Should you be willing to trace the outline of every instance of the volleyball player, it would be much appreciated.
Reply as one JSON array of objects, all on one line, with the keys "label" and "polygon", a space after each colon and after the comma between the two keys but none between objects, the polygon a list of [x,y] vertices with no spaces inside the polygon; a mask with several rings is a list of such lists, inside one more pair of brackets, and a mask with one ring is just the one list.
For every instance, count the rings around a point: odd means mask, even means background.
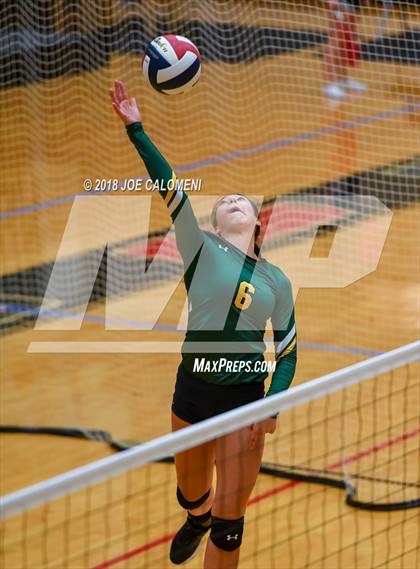
[{"label": "volleyball player", "polygon": [[363,4],[363,0],[327,0],[329,12],[329,35],[324,54],[324,70],[327,83],[323,88],[324,94],[333,99],[342,99],[346,97],[348,91],[362,92],[366,89],[366,85],[356,80],[349,75],[349,70],[355,67],[360,59],[360,45],[357,34],[357,15]]},{"label": "volleyball player", "polygon": [[[277,363],[267,395],[272,395],[288,388],[294,375],[296,362],[296,336],[291,285],[281,270],[259,256],[258,241],[260,223],[256,206],[245,196],[238,194],[226,196],[216,202],[212,214],[214,233],[200,230],[186,194],[179,189],[170,192],[167,188],[176,179],[173,170],[145,133],[135,99],[129,98],[122,82],[116,81],[111,96],[114,108],[126,126],[128,135],[144,162],[151,179],[163,182],[159,191],[168,208],[175,227],[176,241],[184,263],[189,306],[188,328],[182,350],[182,362],[178,369],[172,407],[172,429],[176,430],[264,397],[264,381],[268,374],[260,371],[265,346],[263,339],[267,319],[272,318]],[[235,569],[238,564],[247,501],[255,484],[261,463],[265,433],[275,432],[277,420],[273,417],[175,455],[178,503],[187,511],[187,519],[175,536],[171,545],[170,560],[178,565],[192,558],[205,534],[210,531],[204,562],[204,569]],[[238,348],[231,353],[194,353],[194,341],[227,346],[233,342]],[[217,485],[214,492],[212,487],[214,464],[217,472]],[[215,370],[222,357],[231,365]],[[206,360],[206,366],[197,371],[194,362]],[[245,362],[248,367],[246,373],[241,367]]]}]

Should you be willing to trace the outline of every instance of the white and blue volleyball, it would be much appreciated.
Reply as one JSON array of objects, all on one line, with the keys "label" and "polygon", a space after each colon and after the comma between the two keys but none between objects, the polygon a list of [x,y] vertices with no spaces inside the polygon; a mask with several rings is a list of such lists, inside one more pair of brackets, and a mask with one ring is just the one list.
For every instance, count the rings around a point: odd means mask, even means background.
[{"label": "white and blue volleyball", "polygon": [[196,46],[188,39],[179,35],[165,35],[157,37],[148,44],[143,58],[142,65],[143,74],[153,88],[162,93],[169,95],[173,95],[182,93],[186,91],[196,84],[199,78],[201,70],[201,56]]}]

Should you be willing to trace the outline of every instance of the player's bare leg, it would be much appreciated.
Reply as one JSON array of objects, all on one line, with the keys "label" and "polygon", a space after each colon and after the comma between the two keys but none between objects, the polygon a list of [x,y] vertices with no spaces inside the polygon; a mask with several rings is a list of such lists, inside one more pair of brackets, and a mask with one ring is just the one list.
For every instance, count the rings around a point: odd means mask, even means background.
[{"label": "player's bare leg", "polygon": [[[209,442],[176,454],[175,459],[178,486],[186,498],[190,501],[194,501],[204,495],[204,493],[211,489],[208,499],[199,507],[188,511],[195,515],[203,514],[211,508],[214,494],[212,486],[216,447],[214,441]],[[173,432],[191,425],[179,418],[172,412],[172,430]]]},{"label": "player's bare leg", "polygon": [[[213,492],[212,483],[216,448],[215,441],[211,441],[175,455],[175,463],[177,475],[178,497],[180,503],[188,512],[186,522],[178,531],[171,545],[170,558],[173,563],[178,564],[184,563],[194,557],[198,551],[201,540],[210,528],[211,522],[211,511],[213,499]],[[172,413],[172,430],[175,431],[190,425]]]},{"label": "player's bare leg", "polygon": [[[215,532],[215,522],[214,517],[210,539],[208,539],[204,564],[204,569],[236,569],[238,565],[240,549],[236,546],[240,543],[242,530],[240,520],[244,516],[248,499],[255,485],[261,463],[264,441],[264,432],[258,432],[252,448],[250,448],[250,429],[248,427],[229,434],[217,440],[216,452],[217,485],[212,510],[213,516],[217,518],[217,532]],[[213,540],[218,542],[219,546],[215,545]],[[233,550],[225,550],[226,547]]]}]

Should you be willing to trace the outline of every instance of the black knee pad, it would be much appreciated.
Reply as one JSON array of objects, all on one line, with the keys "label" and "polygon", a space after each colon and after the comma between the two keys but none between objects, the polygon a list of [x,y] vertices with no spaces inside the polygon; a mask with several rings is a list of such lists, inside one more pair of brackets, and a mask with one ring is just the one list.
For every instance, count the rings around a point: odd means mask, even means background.
[{"label": "black knee pad", "polygon": [[177,497],[178,501],[182,508],[189,510],[192,510],[197,508],[203,504],[208,498],[210,494],[211,489],[210,489],[200,498],[194,501],[190,501],[185,498],[182,493],[178,486],[177,488]]},{"label": "black knee pad", "polygon": [[228,520],[212,516],[212,523],[210,535],[210,538],[214,545],[223,550],[228,551],[233,551],[241,546],[244,524],[244,517],[233,520]]}]

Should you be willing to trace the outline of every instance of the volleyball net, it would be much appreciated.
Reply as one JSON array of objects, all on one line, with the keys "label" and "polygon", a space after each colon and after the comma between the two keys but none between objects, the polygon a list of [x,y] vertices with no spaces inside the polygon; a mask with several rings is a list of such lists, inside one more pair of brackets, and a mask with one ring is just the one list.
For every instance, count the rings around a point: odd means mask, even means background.
[{"label": "volleyball net", "polygon": [[[183,521],[185,514],[177,504],[175,469],[169,462],[173,454],[225,435],[279,412],[277,432],[266,438],[262,470],[248,505],[240,568],[289,569],[308,567],[418,567],[418,508],[420,504],[419,463],[418,456],[420,428],[418,416],[420,341],[297,386],[287,391],[202,422],[8,495],[1,499],[2,533],[2,566],[11,569],[26,567],[103,569],[107,567],[156,568],[169,567],[168,550],[173,535]],[[245,468],[240,456],[229,456],[227,461]],[[197,558],[190,567],[200,567],[201,560]],[[191,476],[197,475],[191,464]]]}]

